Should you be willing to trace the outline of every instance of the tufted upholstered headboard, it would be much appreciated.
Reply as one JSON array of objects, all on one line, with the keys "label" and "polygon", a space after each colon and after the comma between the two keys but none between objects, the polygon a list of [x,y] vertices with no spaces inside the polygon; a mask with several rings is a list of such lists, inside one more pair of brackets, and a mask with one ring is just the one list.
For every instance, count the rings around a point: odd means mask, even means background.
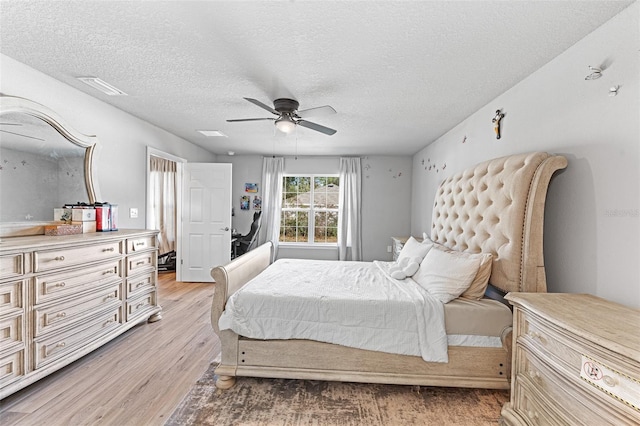
[{"label": "tufted upholstered headboard", "polygon": [[548,185],[554,172],[567,166],[567,158],[540,152],[508,156],[490,160],[448,178],[440,184],[435,197],[432,220],[431,239],[454,250],[476,253],[480,252],[493,253],[492,271],[489,283],[504,291],[546,292],[546,282],[543,252],[543,233],[544,209]]}]

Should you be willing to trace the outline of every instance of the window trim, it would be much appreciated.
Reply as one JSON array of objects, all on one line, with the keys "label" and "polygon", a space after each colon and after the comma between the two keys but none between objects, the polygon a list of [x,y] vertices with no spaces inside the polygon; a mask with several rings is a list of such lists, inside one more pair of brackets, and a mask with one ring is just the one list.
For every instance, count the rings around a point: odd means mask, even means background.
[{"label": "window trim", "polygon": [[[336,248],[339,242],[324,242],[306,241],[302,242],[278,241],[279,246],[318,248]],[[304,209],[286,208],[281,205],[280,212],[281,217],[283,211],[305,211],[309,211],[308,220],[308,232],[309,238],[315,240],[315,211],[311,202],[309,209]],[[312,173],[308,174],[302,173],[283,173],[281,185],[284,187],[284,180],[288,177],[309,177],[312,183],[316,177],[340,178],[339,173]],[[338,202],[338,209],[323,209],[318,211],[335,211],[338,216],[338,222],[337,229],[340,230],[341,204],[339,199]],[[279,238],[280,238],[282,226],[283,226],[281,221],[280,227]],[[313,185],[310,186],[313,192]],[[281,196],[284,197],[284,190]]]}]

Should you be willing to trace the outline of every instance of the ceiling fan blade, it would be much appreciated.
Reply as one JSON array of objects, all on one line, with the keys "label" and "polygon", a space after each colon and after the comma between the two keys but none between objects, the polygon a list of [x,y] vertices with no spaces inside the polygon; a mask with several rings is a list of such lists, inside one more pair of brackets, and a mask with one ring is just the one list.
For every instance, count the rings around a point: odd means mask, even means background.
[{"label": "ceiling fan blade", "polygon": [[230,122],[237,122],[256,121],[270,120],[272,121],[277,120],[274,118],[248,118],[244,119],[228,119],[225,121]]},{"label": "ceiling fan blade", "polygon": [[297,111],[297,115],[302,118],[314,116],[321,116],[333,114],[336,114],[336,110],[332,107],[328,105],[318,107]]},{"label": "ceiling fan blade", "polygon": [[323,133],[327,135],[332,135],[336,133],[337,131],[333,129],[311,122],[303,120],[298,120],[297,123],[298,125]]},{"label": "ceiling fan blade", "polygon": [[281,114],[271,107],[255,99],[245,97],[244,99],[268,111],[276,115],[280,115]]}]

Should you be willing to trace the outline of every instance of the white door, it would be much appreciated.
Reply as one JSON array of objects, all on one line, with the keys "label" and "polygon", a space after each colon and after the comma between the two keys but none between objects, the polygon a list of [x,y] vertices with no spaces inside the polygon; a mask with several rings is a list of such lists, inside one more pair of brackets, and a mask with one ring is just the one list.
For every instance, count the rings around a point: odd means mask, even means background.
[{"label": "white door", "polygon": [[230,261],[231,245],[231,188],[232,164],[202,163],[185,163],[184,168],[183,183],[182,242],[178,258],[177,280],[192,282],[214,282],[209,272],[213,267],[226,264]]}]

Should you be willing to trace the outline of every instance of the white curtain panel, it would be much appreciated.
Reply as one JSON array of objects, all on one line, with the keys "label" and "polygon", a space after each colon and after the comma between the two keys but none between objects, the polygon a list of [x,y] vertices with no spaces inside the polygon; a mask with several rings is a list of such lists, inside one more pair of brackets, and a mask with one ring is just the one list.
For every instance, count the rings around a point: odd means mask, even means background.
[{"label": "white curtain panel", "polygon": [[345,260],[362,261],[361,211],[361,163],[360,158],[349,157],[340,159],[340,202],[339,221],[338,238],[339,260]]},{"label": "white curtain panel", "polygon": [[262,224],[258,236],[258,246],[268,241],[273,242],[273,258],[275,259],[277,254],[280,229],[282,198],[282,191],[284,167],[284,158],[280,157],[263,157],[262,182],[263,193],[262,210]]},{"label": "white curtain panel", "polygon": [[174,161],[152,156],[150,158],[150,175],[151,183],[150,188],[151,194],[150,194],[152,209],[150,215],[150,228],[160,230],[158,237],[159,254],[163,254],[175,250],[176,230],[176,222],[177,208],[176,203],[177,165]]}]

